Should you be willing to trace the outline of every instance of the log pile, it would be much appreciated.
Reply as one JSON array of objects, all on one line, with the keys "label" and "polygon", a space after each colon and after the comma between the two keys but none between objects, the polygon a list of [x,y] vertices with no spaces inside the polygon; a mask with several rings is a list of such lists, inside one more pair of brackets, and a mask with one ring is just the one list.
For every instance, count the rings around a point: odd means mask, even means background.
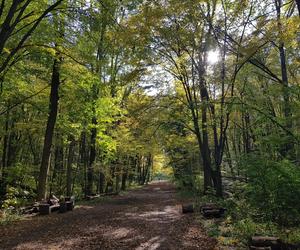
[{"label": "log pile", "polygon": [[221,207],[214,203],[209,203],[207,204],[203,204],[205,205],[201,206],[201,212],[205,218],[209,218],[207,219],[214,218],[219,218],[223,216],[226,210],[226,209]]},{"label": "log pile", "polygon": [[61,201],[56,197],[53,194],[47,201],[43,201],[40,203],[39,204],[38,208],[40,216],[41,215],[48,215],[55,211],[59,211],[60,213],[64,213],[68,211],[72,211],[74,207],[75,203],[75,201],[74,197],[67,197]]},{"label": "log pile", "polygon": [[47,203],[43,203],[39,204],[39,214],[42,215],[48,215],[55,211],[58,211],[60,207],[60,205],[59,204],[51,205]]},{"label": "log pile", "polygon": [[35,214],[39,212],[39,205],[40,204],[36,203],[30,206],[24,207],[20,209],[21,214],[26,215],[30,215]]},{"label": "log pile", "polygon": [[255,236],[251,238],[250,243],[250,249],[253,250],[281,250],[285,248],[283,248],[283,244],[282,242],[279,238],[275,237],[257,236]]},{"label": "log pile", "polygon": [[66,197],[60,204],[59,212],[62,213],[64,213],[68,211],[72,211],[75,205],[75,201],[74,197]]}]

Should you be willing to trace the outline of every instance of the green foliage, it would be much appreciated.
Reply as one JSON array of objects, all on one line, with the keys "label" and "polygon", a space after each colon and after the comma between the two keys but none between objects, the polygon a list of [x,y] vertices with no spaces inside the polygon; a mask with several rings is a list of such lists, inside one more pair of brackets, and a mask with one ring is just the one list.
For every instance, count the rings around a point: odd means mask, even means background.
[{"label": "green foliage", "polygon": [[281,230],[280,234],[278,235],[282,238],[284,242],[286,242],[294,244],[299,244],[300,240],[300,228],[298,227],[296,228],[289,228]]},{"label": "green foliage", "polygon": [[288,160],[273,161],[266,155],[251,154],[253,155],[248,155],[244,162],[243,166],[245,170],[245,174],[250,178],[244,194],[249,203],[256,212],[256,217],[266,220],[275,221],[282,225],[297,224],[300,219],[300,201],[294,197],[299,197],[300,193],[300,169]]},{"label": "green foliage", "polygon": [[14,211],[10,209],[4,209],[0,211],[0,226],[4,225],[2,226],[8,225],[14,222],[22,219],[22,218],[19,214]]},{"label": "green foliage", "polygon": [[25,204],[29,201],[28,200],[32,199],[31,192],[24,189],[18,186],[18,187],[9,186],[7,189],[6,195],[2,203],[2,209],[16,209],[22,206],[27,205]]},{"label": "green foliage", "polygon": [[208,234],[210,237],[218,237],[220,235],[220,231],[218,225],[216,224],[212,224],[209,229]]},{"label": "green foliage", "polygon": [[243,241],[244,241],[245,244],[252,236],[257,235],[275,236],[278,235],[278,229],[275,224],[269,223],[258,223],[248,218],[247,219],[243,219],[235,223],[232,230],[234,236]]},{"label": "green foliage", "polygon": [[9,187],[7,190],[6,196],[4,202],[3,200],[2,208],[7,209],[10,207],[15,207],[20,204],[19,203],[19,202],[17,198],[17,195],[19,195],[19,191],[15,188],[13,187]]}]

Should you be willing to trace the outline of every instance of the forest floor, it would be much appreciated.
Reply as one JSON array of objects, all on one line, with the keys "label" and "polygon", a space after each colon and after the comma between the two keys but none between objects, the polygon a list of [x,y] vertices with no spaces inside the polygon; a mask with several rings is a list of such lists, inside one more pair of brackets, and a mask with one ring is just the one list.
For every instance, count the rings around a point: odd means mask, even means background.
[{"label": "forest floor", "polygon": [[168,250],[198,249],[209,250],[216,249],[217,241],[209,237],[196,219],[195,215],[189,214],[185,215],[181,213],[181,204],[185,201],[178,198],[174,186],[166,182],[156,182],[148,185],[140,189],[129,191],[122,195],[105,200],[95,204],[79,205],[74,211],[62,214],[54,213],[48,216],[38,216],[17,222],[13,224],[0,227],[0,249],[97,249],[126,250],[130,249],[135,250],[152,250],[161,249]]}]

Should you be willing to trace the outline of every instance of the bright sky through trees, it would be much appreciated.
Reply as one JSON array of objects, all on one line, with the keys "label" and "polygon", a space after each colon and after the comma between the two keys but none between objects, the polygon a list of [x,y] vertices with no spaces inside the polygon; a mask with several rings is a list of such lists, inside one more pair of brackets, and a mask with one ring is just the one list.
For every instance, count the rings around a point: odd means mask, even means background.
[{"label": "bright sky through trees", "polygon": [[218,50],[212,50],[208,52],[208,54],[207,59],[209,64],[212,65],[216,63],[220,60],[220,54]]}]

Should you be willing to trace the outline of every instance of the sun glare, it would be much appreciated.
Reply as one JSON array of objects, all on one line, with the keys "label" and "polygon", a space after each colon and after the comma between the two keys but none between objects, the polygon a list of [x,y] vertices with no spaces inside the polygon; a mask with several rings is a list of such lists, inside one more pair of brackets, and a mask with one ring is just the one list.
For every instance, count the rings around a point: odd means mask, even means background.
[{"label": "sun glare", "polygon": [[218,62],[220,58],[220,55],[218,50],[212,50],[208,52],[207,59],[209,64],[212,65]]}]

